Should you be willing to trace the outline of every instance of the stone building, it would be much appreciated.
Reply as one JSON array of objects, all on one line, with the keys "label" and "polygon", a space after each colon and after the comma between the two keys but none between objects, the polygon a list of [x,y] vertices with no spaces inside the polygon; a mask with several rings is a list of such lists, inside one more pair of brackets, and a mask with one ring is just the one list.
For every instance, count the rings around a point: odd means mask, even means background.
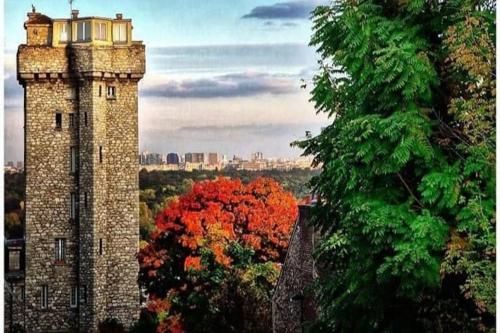
[{"label": "stone building", "polygon": [[313,227],[308,225],[308,216],[311,205],[299,205],[299,217],[293,229],[286,257],[282,269],[272,300],[273,333],[301,333],[306,331],[307,324],[313,322],[316,317],[316,309],[313,292],[313,282],[316,272],[313,259],[313,251],[315,242],[319,238]]},{"label": "stone building", "polygon": [[53,19],[32,10],[25,25],[27,42],[19,46],[17,57],[17,77],[24,90],[25,165],[26,179],[25,263],[23,309],[25,319],[22,324],[27,332],[95,332],[99,323],[107,318],[116,318],[128,327],[139,317],[138,263],[136,257],[139,242],[138,175],[138,82],[145,73],[145,46],[139,41],[132,41],[132,21],[117,13],[116,18],[90,17],[79,17],[78,11],[72,11],[71,18]]}]

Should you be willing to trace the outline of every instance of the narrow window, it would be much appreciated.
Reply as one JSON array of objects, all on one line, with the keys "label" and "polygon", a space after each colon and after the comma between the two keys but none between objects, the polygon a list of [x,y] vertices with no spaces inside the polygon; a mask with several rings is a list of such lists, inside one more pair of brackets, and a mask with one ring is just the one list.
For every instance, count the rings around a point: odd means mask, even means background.
[{"label": "narrow window", "polygon": [[66,239],[62,238],[59,238],[55,240],[55,259],[57,263],[64,263],[65,259],[66,247]]},{"label": "narrow window", "polygon": [[87,288],[84,286],[83,285],[80,289],[80,303],[86,304],[87,302]]},{"label": "narrow window", "polygon": [[101,237],[99,240],[99,255],[103,255],[103,240]]},{"label": "narrow window", "polygon": [[84,112],[84,123],[86,127],[88,124],[88,117],[87,112]]},{"label": "narrow window", "polygon": [[43,285],[42,287],[41,285],[41,304],[40,304],[42,309],[47,309],[48,307],[48,287],[47,285]]},{"label": "narrow window", "polygon": [[70,295],[70,306],[71,308],[75,308],[77,307],[78,299],[78,287],[76,286],[71,286]]},{"label": "narrow window", "polygon": [[127,30],[126,23],[114,23],[113,26],[113,41],[116,42],[120,42],[122,43],[127,42]]},{"label": "narrow window", "polygon": [[20,250],[16,250],[10,249],[8,251],[8,270],[11,271],[19,271],[20,269],[20,262],[21,254]]},{"label": "narrow window", "polygon": [[69,128],[73,128],[75,125],[75,117],[74,113],[69,113],[69,117],[68,126]]},{"label": "narrow window", "polygon": [[107,97],[108,99],[112,99],[116,98],[116,87],[114,86],[107,86]]},{"label": "narrow window", "polygon": [[67,42],[69,38],[69,24],[65,22],[66,23],[61,23],[60,36],[60,42]]},{"label": "narrow window", "polygon": [[71,193],[70,198],[70,219],[75,220],[76,218],[76,197],[75,193]]},{"label": "narrow window", "polygon": [[76,173],[77,169],[77,160],[76,147],[70,147],[70,167],[71,173]]},{"label": "narrow window", "polygon": [[95,26],[95,38],[98,40],[105,40],[107,39],[106,32],[106,23],[97,23],[96,21]]},{"label": "narrow window", "polygon": [[91,27],[90,22],[86,21],[82,21],[84,22],[77,22],[77,41],[88,41],[90,40],[91,32]]},{"label": "narrow window", "polygon": [[88,194],[86,191],[84,194],[84,207],[87,208],[88,208]]},{"label": "narrow window", "polygon": [[25,300],[25,286],[21,286],[20,289],[20,297],[22,302],[26,301]]},{"label": "narrow window", "polygon": [[72,87],[70,88],[68,88],[66,94],[66,98],[69,99],[76,99],[76,88]]},{"label": "narrow window", "polygon": [[99,163],[102,163],[103,161],[103,150],[102,146],[99,146]]},{"label": "narrow window", "polygon": [[99,85],[98,96],[101,97],[102,95],[102,85]]},{"label": "narrow window", "polygon": [[62,127],[62,114],[60,113],[56,113],[55,116],[56,125],[56,129],[61,129]]}]

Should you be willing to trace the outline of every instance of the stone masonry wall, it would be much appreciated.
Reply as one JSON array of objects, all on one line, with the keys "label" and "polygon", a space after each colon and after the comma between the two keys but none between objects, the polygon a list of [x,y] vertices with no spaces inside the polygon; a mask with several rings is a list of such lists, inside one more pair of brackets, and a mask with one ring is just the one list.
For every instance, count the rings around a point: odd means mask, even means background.
[{"label": "stone masonry wall", "polygon": [[[28,332],[45,332],[57,329],[68,329],[76,326],[76,310],[70,307],[70,288],[77,283],[78,244],[77,231],[77,221],[71,220],[69,215],[70,207],[70,194],[77,191],[77,182],[75,175],[70,173],[70,146],[77,146],[77,130],[69,126],[69,113],[76,115],[78,110],[76,101],[68,98],[68,89],[74,85],[70,81],[53,81],[45,80],[36,82],[25,82],[25,161],[26,183],[26,306],[26,328]],[[66,260],[62,262],[55,262],[55,241],[58,237],[66,239]],[[41,309],[41,285],[48,285],[49,309]],[[62,113],[62,128],[56,129],[55,113]]]},{"label": "stone masonry wall", "polygon": [[27,27],[27,38],[28,44],[33,45],[43,45],[50,44],[51,40],[52,32],[52,28],[50,24],[32,24]]},{"label": "stone masonry wall", "polygon": [[69,75],[70,71],[69,65],[68,48],[55,48],[48,46],[36,46],[20,45],[17,55],[17,71],[19,75],[25,74],[44,73],[52,74],[63,73]]},{"label": "stone masonry wall", "polygon": [[140,304],[139,293],[137,282],[139,267],[136,257],[139,244],[139,228],[137,222],[139,218],[138,204],[139,200],[138,175],[138,116],[137,112],[138,104],[138,93],[137,82],[130,80],[114,80],[106,83],[116,87],[116,99],[109,100],[107,104],[106,131],[106,144],[104,148],[104,157],[106,161],[108,180],[108,195],[107,202],[108,216],[106,229],[102,229],[100,233],[104,239],[106,255],[108,261],[107,280],[108,301],[107,306],[107,312],[111,317],[126,318],[126,327],[137,320],[139,314],[137,310]]},{"label": "stone masonry wall", "polygon": [[145,68],[144,45],[138,44],[133,44],[130,46],[94,46],[90,48],[82,45],[73,46],[71,51],[73,67],[75,72],[104,72],[128,74],[137,73],[142,77]]},{"label": "stone masonry wall", "polygon": [[313,228],[307,225],[307,217],[309,206],[304,205],[299,207],[299,218],[294,227],[287,254],[277,286],[273,295],[272,303],[273,333],[299,333],[303,332],[303,326],[309,321],[313,320],[315,316],[315,308],[313,299],[312,286],[314,274],[313,250],[314,236],[314,232]]},{"label": "stone masonry wall", "polygon": [[5,332],[9,332],[12,325],[19,325],[24,327],[24,302],[22,288],[24,288],[24,281],[8,281],[4,280],[4,314]]}]

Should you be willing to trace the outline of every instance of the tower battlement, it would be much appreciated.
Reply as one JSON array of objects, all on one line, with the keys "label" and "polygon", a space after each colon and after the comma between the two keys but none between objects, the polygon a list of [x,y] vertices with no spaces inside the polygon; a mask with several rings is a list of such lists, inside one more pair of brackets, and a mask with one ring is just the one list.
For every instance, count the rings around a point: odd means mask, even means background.
[{"label": "tower battlement", "polygon": [[117,78],[122,79],[141,79],[145,71],[145,47],[141,41],[132,41],[132,21],[124,18],[118,13],[116,19],[111,19],[99,17],[87,17],[68,19],[52,19],[37,12],[28,14],[29,19],[24,23],[27,34],[27,43],[19,46],[18,53],[18,79],[22,82],[26,80],[67,78],[85,76],[109,79]]},{"label": "tower battlement", "polygon": [[36,12],[30,12],[24,26],[27,33],[27,43],[19,46],[17,57],[17,78],[24,88],[25,116],[26,227],[24,295],[24,322],[20,323],[30,332],[70,331],[96,332],[98,324],[107,318],[115,318],[129,327],[139,316],[138,263],[136,257],[139,242],[138,175],[138,82],[145,74],[145,46],[139,41],[132,41],[132,21],[119,14],[115,18],[81,17],[74,10],[70,19],[54,19]]}]

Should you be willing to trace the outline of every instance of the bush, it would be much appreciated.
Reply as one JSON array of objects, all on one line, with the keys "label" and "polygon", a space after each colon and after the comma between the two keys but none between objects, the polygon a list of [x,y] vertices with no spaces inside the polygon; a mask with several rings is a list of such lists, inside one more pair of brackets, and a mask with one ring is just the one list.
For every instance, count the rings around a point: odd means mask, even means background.
[{"label": "bush", "polygon": [[117,320],[118,319],[112,318],[108,318],[99,324],[98,328],[100,333],[125,333],[125,329],[122,323]]},{"label": "bush", "polygon": [[150,313],[146,311],[141,311],[141,312],[139,321],[134,324],[131,328],[129,332],[130,333],[156,333],[157,323],[154,316]]}]

